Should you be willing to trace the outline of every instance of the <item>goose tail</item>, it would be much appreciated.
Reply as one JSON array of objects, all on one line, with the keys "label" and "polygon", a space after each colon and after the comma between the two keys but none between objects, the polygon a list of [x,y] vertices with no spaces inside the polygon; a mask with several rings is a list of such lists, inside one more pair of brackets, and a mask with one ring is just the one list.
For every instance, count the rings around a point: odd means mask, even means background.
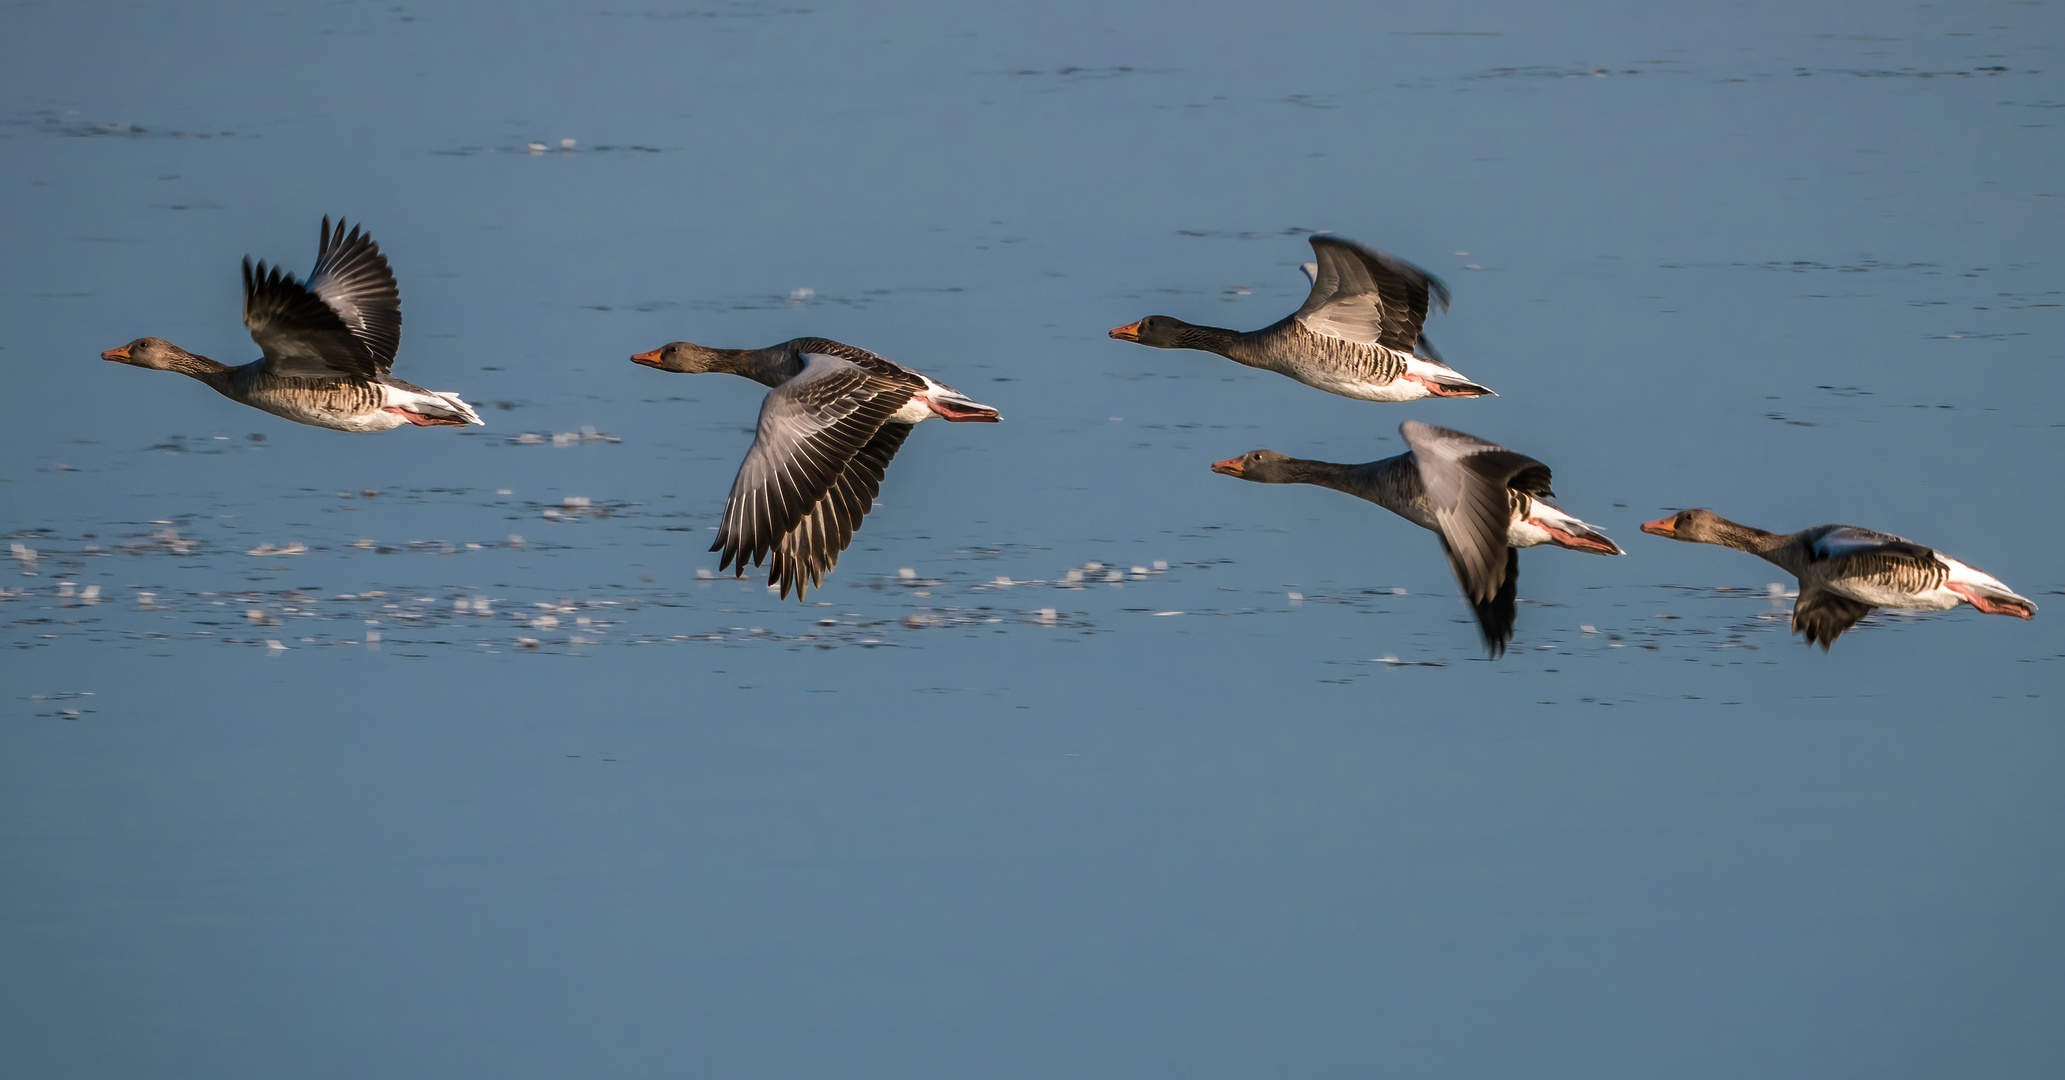
[{"label": "goose tail", "polygon": [[1951,571],[1945,584],[1952,591],[1983,613],[2009,615],[2031,621],[2037,608],[2033,602],[2015,593],[2001,581],[1982,571],[1943,556],[1939,552],[1938,557],[1950,565]]},{"label": "goose tail", "polygon": [[1417,354],[1408,357],[1404,377],[1426,387],[1432,397],[1467,397],[1498,396],[1489,388],[1469,380],[1437,359]]},{"label": "goose tail", "polygon": [[1542,529],[1546,534],[1546,542],[1572,550],[1601,555],[1621,555],[1626,553],[1598,527],[1581,520],[1542,498],[1533,498],[1526,523]]},{"label": "goose tail", "polygon": [[433,391],[429,392],[448,406],[454,418],[463,419],[468,425],[485,426],[484,422],[473,407],[453,392]]}]

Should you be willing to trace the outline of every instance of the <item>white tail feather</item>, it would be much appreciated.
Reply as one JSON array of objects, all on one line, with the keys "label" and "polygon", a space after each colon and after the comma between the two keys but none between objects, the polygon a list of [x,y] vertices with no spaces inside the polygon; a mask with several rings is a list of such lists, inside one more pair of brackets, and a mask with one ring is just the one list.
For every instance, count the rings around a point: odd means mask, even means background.
[{"label": "white tail feather", "polygon": [[[1533,498],[1525,522],[1515,524],[1517,529],[1532,521],[1569,536],[1603,545],[1612,551],[1601,551],[1586,547],[1570,548],[1596,554],[1626,554],[1623,550],[1598,527],[1583,521],[1542,498]],[[1559,542],[1545,532],[1537,542],[1552,543],[1567,547],[1572,545]]]},{"label": "white tail feather", "polygon": [[2032,611],[2037,607],[2033,602],[2015,593],[2001,581],[1982,571],[1937,552],[1937,557],[1949,566],[1948,580],[1966,587],[1975,592],[1993,599],[2020,603],[2029,606]]},{"label": "white tail feather", "polygon": [[431,393],[449,405],[453,415],[462,417],[473,425],[485,426],[484,422],[473,408],[454,392],[445,392],[433,391]]}]

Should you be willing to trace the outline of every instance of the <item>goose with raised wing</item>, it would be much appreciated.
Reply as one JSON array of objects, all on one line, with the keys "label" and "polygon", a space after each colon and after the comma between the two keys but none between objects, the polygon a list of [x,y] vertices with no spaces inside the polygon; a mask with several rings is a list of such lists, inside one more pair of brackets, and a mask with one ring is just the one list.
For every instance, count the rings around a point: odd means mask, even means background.
[{"label": "goose with raised wing", "polygon": [[762,402],[755,439],[737,473],[712,550],[722,552],[720,569],[734,568],[739,575],[771,558],[768,581],[786,598],[792,588],[800,601],[808,588],[820,586],[870,509],[889,462],[917,423],[935,417],[954,422],[997,422],[1001,414],[939,382],[867,350],[824,338],[804,337],[756,350],[717,349],[680,341],[630,357],[634,363],[677,373],[726,372],[772,387]]},{"label": "goose with raised wing", "polygon": [[1404,454],[1359,465],[1292,458],[1265,448],[1212,464],[1213,472],[1263,483],[1304,483],[1330,488],[1373,502],[1438,535],[1451,568],[1475,616],[1489,656],[1502,655],[1515,630],[1519,548],[1548,544],[1592,554],[1619,555],[1624,551],[1600,531],[1551,503],[1551,469],[1537,460],[1466,433],[1417,421],[1406,421],[1399,430],[1409,450]]},{"label": "goose with raised wing", "polygon": [[398,288],[388,263],[368,233],[323,218],[318,259],[305,284],[280,268],[243,260],[245,326],[262,351],[262,359],[236,367],[188,352],[160,337],[144,337],[100,354],[104,360],[188,375],[229,398],[298,423],[348,432],[380,432],[404,425],[429,426],[483,424],[476,412],[454,392],[429,391],[390,375],[401,329]]},{"label": "goose with raised wing", "polygon": [[1444,282],[1416,266],[1379,251],[1326,234],[1309,238],[1317,261],[1305,266],[1312,288],[1301,308],[1273,325],[1248,332],[1196,325],[1169,316],[1153,315],[1109,331],[1109,337],[1161,348],[1193,349],[1215,353],[1251,367],[1277,372],[1329,393],[1369,401],[1398,402],[1430,397],[1479,397],[1493,393],[1446,366],[1422,334],[1431,298],[1445,311],[1450,293]]},{"label": "goose with raised wing", "polygon": [[1691,509],[1641,525],[1645,533],[1689,542],[1713,544],[1750,552],[1796,576],[1799,589],[1792,616],[1792,630],[1827,651],[1834,640],[1877,607],[1932,611],[1969,604],[1983,613],[2032,619],[2037,606],[1992,576],[1932,548],[1889,534],[1842,524],[1823,525],[1782,535],[1733,522],[1707,509]]}]

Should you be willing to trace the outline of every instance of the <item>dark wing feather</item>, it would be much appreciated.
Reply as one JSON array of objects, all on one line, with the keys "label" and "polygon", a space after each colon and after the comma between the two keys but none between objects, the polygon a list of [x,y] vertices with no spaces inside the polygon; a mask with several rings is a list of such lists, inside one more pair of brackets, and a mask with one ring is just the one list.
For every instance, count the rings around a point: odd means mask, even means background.
[{"label": "dark wing feather", "polygon": [[1467,599],[1474,605],[1493,602],[1506,583],[1513,562],[1508,556],[1508,536],[1514,513],[1514,492],[1549,495],[1550,470],[1541,462],[1471,435],[1418,421],[1407,421],[1399,429],[1413,456],[1452,567]]},{"label": "dark wing feather", "polygon": [[1310,237],[1317,261],[1310,294],[1294,316],[1314,332],[1364,345],[1379,344],[1409,354],[1420,339],[1431,297],[1445,309],[1449,300],[1448,288],[1438,278],[1411,264],[1352,242],[1328,236]]},{"label": "dark wing feather", "polygon": [[1809,645],[1820,644],[1826,653],[1836,638],[1872,611],[1872,606],[1837,594],[1817,586],[1803,583],[1793,611],[1792,625],[1794,633],[1804,634]]},{"label": "dark wing feather", "polygon": [[279,376],[303,378],[353,378],[370,381],[384,372],[380,364],[349,331],[333,309],[278,267],[269,268],[262,261],[254,267],[248,257],[243,264],[245,296],[244,323],[263,353],[268,373]]},{"label": "dark wing feather", "polygon": [[356,226],[346,235],[344,221],[340,218],[333,232],[328,217],[324,217],[318,259],[308,279],[306,288],[329,306],[349,333],[364,347],[383,375],[390,370],[400,341],[401,323],[398,287],[388,262],[369,235]]},{"label": "dark wing feather", "polygon": [[[1489,658],[1496,659],[1501,657],[1513,635],[1517,616],[1518,549],[1507,547],[1504,574],[1494,594],[1485,600],[1469,599]],[[1464,576],[1458,567],[1454,551],[1444,539],[1444,551],[1459,580]]]},{"label": "dark wing feather", "polygon": [[771,556],[769,584],[777,586],[785,600],[792,587],[801,601],[807,588],[819,587],[849,543],[864,517],[871,510],[887,466],[915,425],[893,421],[882,426],[875,435],[853,458],[806,515],[784,537]]},{"label": "dark wing feather", "polygon": [[1825,581],[1847,581],[1866,582],[1917,594],[1938,588],[1948,576],[1949,568],[1934,549],[1891,535],[1853,526],[1833,525],[1810,530],[1803,540],[1810,573]]},{"label": "dark wing feather", "polygon": [[862,348],[834,340],[817,337],[796,338],[791,344],[796,347],[798,354],[823,354],[845,360],[870,373],[884,378],[906,382],[915,392],[922,391],[926,385],[924,378],[885,357]]},{"label": "dark wing feather", "polygon": [[756,439],[739,469],[713,549],[723,553],[720,568],[737,568],[741,574],[749,560],[759,566],[819,502],[856,456],[914,393],[909,383],[875,375],[829,354],[805,353],[806,370],[771,391],[763,401]]},{"label": "dark wing feather", "polygon": [[1829,525],[1812,530],[1804,538],[1809,561],[1835,564],[1862,557],[1922,564],[1941,565],[1934,549],[1908,541],[1901,537],[1853,526]]}]

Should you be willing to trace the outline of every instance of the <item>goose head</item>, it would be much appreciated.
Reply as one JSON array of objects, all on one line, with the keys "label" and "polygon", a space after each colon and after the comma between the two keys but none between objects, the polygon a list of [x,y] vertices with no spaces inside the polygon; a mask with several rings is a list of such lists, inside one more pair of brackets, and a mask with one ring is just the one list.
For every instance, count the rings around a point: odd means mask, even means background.
[{"label": "goose head", "polygon": [[1238,457],[1215,462],[1211,466],[1212,472],[1257,482],[1270,483],[1298,483],[1293,465],[1295,459],[1269,449],[1256,449]]},{"label": "goose head", "polygon": [[728,370],[736,364],[733,352],[713,349],[683,341],[676,341],[651,351],[632,355],[632,362],[657,369],[680,373],[703,373],[719,370]]},{"label": "goose head", "polygon": [[1186,347],[1183,331],[1195,329],[1194,325],[1172,317],[1155,315],[1143,318],[1133,323],[1110,330],[1107,335],[1113,339],[1131,341],[1156,348],[1171,348]]},{"label": "goose head", "polygon": [[123,363],[158,370],[185,370],[200,358],[161,338],[144,336],[120,347],[103,351],[100,355],[103,360]]},{"label": "goose head", "polygon": [[1707,543],[1725,543],[1722,538],[1740,527],[1710,510],[1701,508],[1684,510],[1672,516],[1643,523],[1640,527],[1644,533],[1685,541]]}]

